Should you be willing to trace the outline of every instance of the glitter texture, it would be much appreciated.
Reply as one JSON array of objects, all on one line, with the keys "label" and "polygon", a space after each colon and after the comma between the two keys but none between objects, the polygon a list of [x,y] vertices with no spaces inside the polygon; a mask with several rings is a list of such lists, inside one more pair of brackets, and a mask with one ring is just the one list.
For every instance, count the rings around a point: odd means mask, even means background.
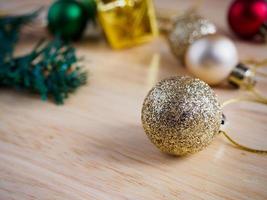
[{"label": "glitter texture", "polygon": [[161,81],[154,87],[150,90],[144,101],[142,111],[142,121],[144,130],[151,141],[162,151],[170,154],[179,155],[184,155],[198,152],[210,144],[214,136],[218,134],[222,118],[222,114],[221,107],[213,90],[204,82],[198,79],[185,76],[181,77],[178,76],[166,79]]},{"label": "glitter texture", "polygon": [[215,25],[208,20],[194,13],[186,13],[176,19],[173,27],[172,31],[170,31],[168,38],[170,46],[175,56],[184,64],[184,56],[188,46],[198,39],[199,39],[206,35],[213,34],[217,31]]}]

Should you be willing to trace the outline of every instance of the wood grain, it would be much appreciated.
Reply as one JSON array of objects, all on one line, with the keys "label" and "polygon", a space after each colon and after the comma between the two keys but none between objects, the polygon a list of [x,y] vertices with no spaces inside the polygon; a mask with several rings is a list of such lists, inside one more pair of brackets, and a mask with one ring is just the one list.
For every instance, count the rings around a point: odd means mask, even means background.
[{"label": "wood grain", "polygon": [[[90,73],[90,81],[67,100],[65,106],[57,106],[50,102],[41,102],[37,96],[1,88],[0,97],[0,200],[25,200],[33,199],[52,200],[113,199],[150,200],[161,199],[165,200],[180,199],[216,199],[263,200],[267,199],[267,157],[242,151],[232,146],[222,135],[218,136],[206,150],[191,156],[181,158],[168,156],[159,152],[149,141],[143,131],[140,120],[140,112],[143,99],[151,85],[151,70],[149,65],[154,54],[161,54],[161,60],[156,79],[158,80],[173,75],[186,73],[170,52],[164,38],[160,37],[151,43],[129,49],[118,51],[111,50],[102,38],[94,42],[87,38],[76,44],[78,54],[85,57],[85,64]],[[248,145],[261,148],[267,148],[266,134],[267,130],[267,108],[262,105],[243,103],[229,106],[225,110],[228,120],[228,128],[230,135],[241,142]],[[260,59],[266,57],[267,46],[241,41],[234,37],[228,28],[225,14],[230,1],[206,0],[204,5],[200,8],[200,12],[216,23],[222,33],[227,35],[233,39],[237,45],[241,59],[250,58]],[[0,8],[6,10],[16,10],[21,13],[28,11],[41,5],[49,5],[51,1],[17,0],[0,1]],[[28,51],[38,39],[46,34],[44,30],[36,29],[34,33],[25,30],[18,49],[18,54]],[[155,0],[157,9],[162,9],[174,11],[184,9],[190,5],[193,1]],[[217,87],[215,89],[221,101],[240,95],[249,95],[245,92]],[[257,87],[266,94],[267,88],[267,81],[261,78]]]}]

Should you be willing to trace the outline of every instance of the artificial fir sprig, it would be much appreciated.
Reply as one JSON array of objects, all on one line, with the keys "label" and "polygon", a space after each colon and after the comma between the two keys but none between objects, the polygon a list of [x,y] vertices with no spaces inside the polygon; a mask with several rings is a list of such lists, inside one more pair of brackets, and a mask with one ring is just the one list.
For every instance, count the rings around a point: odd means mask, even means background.
[{"label": "artificial fir sprig", "polygon": [[[4,38],[5,45],[0,45],[0,51],[2,56],[0,56],[0,85],[7,86],[15,88],[39,93],[42,99],[45,100],[50,96],[52,96],[57,104],[63,104],[65,98],[67,98],[69,93],[73,91],[80,86],[86,83],[86,73],[82,71],[78,64],[78,60],[75,53],[75,49],[68,44],[57,38],[50,42],[41,41],[31,52],[23,56],[17,57],[13,57],[14,45],[18,38],[18,32],[22,24],[34,17],[32,13],[31,15],[27,15],[14,17],[6,17],[9,19],[0,19],[0,37]],[[8,31],[10,35],[6,35],[6,27],[10,27]],[[1,22],[5,22],[4,26],[1,26]],[[5,30],[1,29],[5,27]]]},{"label": "artificial fir sprig", "polygon": [[46,100],[48,96],[52,96],[57,104],[62,104],[69,93],[74,91],[78,87],[86,83],[86,73],[81,71],[79,66],[76,65],[77,61],[74,48],[65,44],[60,39],[56,39],[48,43],[42,43],[35,48],[32,52],[24,56],[18,57],[13,59],[8,62],[4,63],[0,66],[0,85],[11,86],[20,89],[25,89],[29,91],[38,92],[43,100]]}]

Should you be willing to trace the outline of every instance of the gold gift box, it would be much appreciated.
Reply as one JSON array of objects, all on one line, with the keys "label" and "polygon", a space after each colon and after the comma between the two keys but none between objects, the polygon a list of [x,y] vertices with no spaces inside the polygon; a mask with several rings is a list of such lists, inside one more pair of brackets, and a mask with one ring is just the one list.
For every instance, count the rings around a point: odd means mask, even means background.
[{"label": "gold gift box", "polygon": [[106,36],[108,41],[113,48],[119,48],[130,47],[142,43],[149,41],[155,37],[158,33],[158,29],[157,27],[155,13],[152,0],[97,0],[98,14],[98,18],[101,24]]}]

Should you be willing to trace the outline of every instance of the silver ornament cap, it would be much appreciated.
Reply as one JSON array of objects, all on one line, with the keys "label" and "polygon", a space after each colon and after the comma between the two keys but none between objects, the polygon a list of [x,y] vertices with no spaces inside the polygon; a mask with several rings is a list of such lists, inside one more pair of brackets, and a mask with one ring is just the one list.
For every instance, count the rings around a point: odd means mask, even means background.
[{"label": "silver ornament cap", "polygon": [[222,118],[222,112],[221,107],[213,90],[204,82],[198,79],[184,76],[179,76],[170,78],[161,81],[152,88],[144,100],[141,117],[144,130],[151,142],[162,151],[170,154],[179,155],[185,155],[197,152],[203,149],[211,143],[215,135],[218,134]]}]

